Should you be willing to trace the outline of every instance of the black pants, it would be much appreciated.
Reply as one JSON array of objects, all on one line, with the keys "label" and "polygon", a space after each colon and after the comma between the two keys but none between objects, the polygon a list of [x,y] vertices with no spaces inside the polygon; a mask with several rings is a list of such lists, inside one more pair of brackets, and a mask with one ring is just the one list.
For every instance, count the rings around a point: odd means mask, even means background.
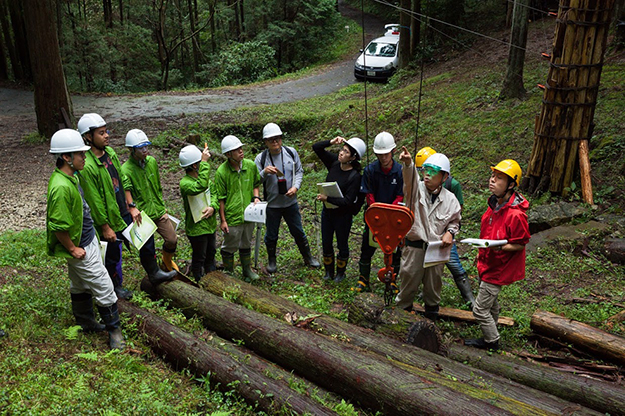
[{"label": "black pants", "polygon": [[193,277],[199,279],[206,273],[216,270],[215,264],[216,244],[216,238],[214,233],[210,234],[205,234],[197,236],[188,236],[192,249],[192,255],[191,270]]},{"label": "black pants", "polygon": [[352,224],[353,216],[349,214],[338,215],[329,213],[325,207],[322,213],[321,223],[323,254],[323,256],[334,254],[334,249],[333,244],[334,234],[336,234],[338,253],[338,258],[347,259],[349,256],[349,248],[348,239]]}]

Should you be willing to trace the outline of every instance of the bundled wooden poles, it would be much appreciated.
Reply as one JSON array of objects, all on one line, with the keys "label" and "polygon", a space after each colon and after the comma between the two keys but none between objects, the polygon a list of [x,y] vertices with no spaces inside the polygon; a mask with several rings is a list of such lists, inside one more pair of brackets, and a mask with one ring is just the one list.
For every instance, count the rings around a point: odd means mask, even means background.
[{"label": "bundled wooden poles", "polygon": [[531,193],[549,191],[560,194],[572,184],[580,143],[585,142],[582,146],[580,155],[583,191],[587,202],[592,202],[592,192],[590,188],[590,170],[588,160],[587,145],[592,135],[594,114],[612,10],[614,6],[614,0],[561,0],[557,19],[553,49],[540,115],[536,117],[534,144],[528,167],[527,175],[523,181],[522,187]]}]

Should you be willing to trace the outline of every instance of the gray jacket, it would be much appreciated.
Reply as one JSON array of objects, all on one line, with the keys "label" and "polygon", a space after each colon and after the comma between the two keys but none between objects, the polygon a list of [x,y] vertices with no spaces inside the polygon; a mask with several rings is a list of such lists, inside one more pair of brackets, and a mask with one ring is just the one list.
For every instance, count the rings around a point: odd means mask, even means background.
[{"label": "gray jacket", "polygon": [[282,146],[281,153],[277,155],[271,155],[268,153],[263,165],[261,167],[262,152],[256,156],[255,163],[259,171],[261,179],[264,185],[265,193],[269,208],[285,208],[297,203],[297,196],[289,197],[279,194],[278,189],[278,179],[277,175],[265,175],[264,170],[266,166],[274,166],[280,170],[285,176],[287,190],[293,187],[300,189],[304,173],[300,158],[297,152],[293,147],[288,147],[294,157],[293,157],[283,148],[287,146]]}]

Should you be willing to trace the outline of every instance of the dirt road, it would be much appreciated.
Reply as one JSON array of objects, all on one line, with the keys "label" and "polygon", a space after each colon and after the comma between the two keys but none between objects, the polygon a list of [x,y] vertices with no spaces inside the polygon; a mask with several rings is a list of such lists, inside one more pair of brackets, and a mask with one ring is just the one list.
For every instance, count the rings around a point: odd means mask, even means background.
[{"label": "dirt road", "polygon": [[[263,84],[233,88],[211,89],[192,94],[160,93],[132,96],[78,95],[72,96],[74,114],[79,117],[86,112],[98,112],[110,123],[149,118],[177,118],[183,115],[229,110],[239,107],[290,102],[332,93],[355,82],[353,75],[353,63],[358,53],[356,49],[343,61],[322,67],[303,77],[285,81],[271,81]],[[27,144],[21,139],[26,135],[36,131],[33,93],[27,90],[0,88],[0,137],[1,141],[0,164],[0,232],[45,227],[46,202],[45,192],[49,176],[54,167],[54,161],[48,152],[48,145],[37,145]],[[365,15],[365,31],[367,39],[372,39],[383,31],[384,22],[373,16]],[[360,12],[340,3],[340,13],[360,23],[361,19]],[[122,137],[116,134],[112,138],[112,147],[123,146]],[[177,182],[163,177],[164,187],[170,188],[169,184]],[[173,189],[165,189],[166,197],[175,193]]]}]

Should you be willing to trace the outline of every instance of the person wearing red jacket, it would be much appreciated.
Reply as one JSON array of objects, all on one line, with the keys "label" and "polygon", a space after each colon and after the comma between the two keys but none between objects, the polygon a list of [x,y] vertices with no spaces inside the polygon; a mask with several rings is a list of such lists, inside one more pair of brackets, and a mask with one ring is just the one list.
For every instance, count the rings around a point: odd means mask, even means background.
[{"label": "person wearing red jacket", "polygon": [[525,278],[525,245],[529,242],[530,236],[526,211],[529,207],[529,202],[514,189],[519,185],[522,172],[518,162],[507,158],[492,168],[492,174],[489,181],[489,189],[492,194],[488,201],[488,207],[481,220],[480,239],[497,240],[507,240],[506,244],[496,247],[480,248],[477,260],[477,267],[481,281],[477,297],[473,309],[473,315],[482,328],[483,338],[465,340],[464,344],[478,348],[495,350],[499,349],[499,333],[496,326],[499,316],[500,308],[497,298],[503,286],[508,285]]}]

